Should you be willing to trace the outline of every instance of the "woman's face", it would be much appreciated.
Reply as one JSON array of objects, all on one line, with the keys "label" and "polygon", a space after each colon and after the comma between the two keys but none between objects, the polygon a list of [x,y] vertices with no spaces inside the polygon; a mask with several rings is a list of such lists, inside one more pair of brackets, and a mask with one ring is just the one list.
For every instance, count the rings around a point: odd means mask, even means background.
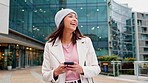
[{"label": "woman's face", "polygon": [[64,31],[70,31],[71,33],[75,31],[77,26],[78,26],[78,21],[76,15],[73,13],[69,13],[64,19]]}]

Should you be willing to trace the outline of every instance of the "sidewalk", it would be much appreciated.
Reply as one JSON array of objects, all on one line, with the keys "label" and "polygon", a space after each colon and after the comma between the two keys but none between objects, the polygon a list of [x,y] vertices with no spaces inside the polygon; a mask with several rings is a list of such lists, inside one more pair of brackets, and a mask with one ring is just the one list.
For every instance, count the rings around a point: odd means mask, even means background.
[{"label": "sidewalk", "polygon": [[137,81],[137,77],[133,75],[121,75],[117,77],[107,76],[104,75],[100,75],[94,78],[95,79],[95,83],[148,83],[148,77],[140,76],[139,75],[138,79]]},{"label": "sidewalk", "polygon": [[[41,66],[38,66],[34,67],[22,69],[19,69],[10,71],[4,70],[6,71],[2,70],[0,72],[0,83],[45,83],[42,79],[41,70]],[[139,79],[137,80],[137,77],[132,75],[121,75],[117,77],[108,76],[102,75],[100,75],[94,78],[95,83],[148,83],[148,77],[144,77],[140,76],[138,77]]]},{"label": "sidewalk", "polygon": [[42,79],[41,72],[41,66],[38,66],[29,68],[21,69],[20,69],[9,71],[4,70],[0,71],[0,83],[44,83]]}]

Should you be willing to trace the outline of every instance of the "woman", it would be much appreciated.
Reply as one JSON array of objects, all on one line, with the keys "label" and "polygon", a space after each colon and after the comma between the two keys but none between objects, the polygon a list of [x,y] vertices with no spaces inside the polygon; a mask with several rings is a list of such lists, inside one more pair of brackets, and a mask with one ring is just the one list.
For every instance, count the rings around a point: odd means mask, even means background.
[{"label": "woman", "polygon": [[[100,68],[98,65],[98,63],[94,49],[91,41],[90,38],[83,36],[80,32],[78,28],[78,25],[77,14],[74,10],[70,9],[63,9],[59,11],[58,11],[56,15],[55,16],[55,21],[57,28],[57,30],[52,34],[48,38],[49,41],[45,44],[44,53],[44,58],[42,68],[42,72],[44,81],[51,83],[93,83],[92,77],[97,76],[100,72]],[[74,64],[72,65],[65,65],[64,62],[74,62]]]}]

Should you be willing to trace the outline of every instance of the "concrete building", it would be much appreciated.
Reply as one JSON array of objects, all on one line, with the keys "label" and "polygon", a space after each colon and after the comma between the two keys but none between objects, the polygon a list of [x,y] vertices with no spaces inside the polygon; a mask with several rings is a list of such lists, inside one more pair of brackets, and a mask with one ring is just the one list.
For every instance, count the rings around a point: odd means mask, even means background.
[{"label": "concrete building", "polygon": [[136,45],[136,57],[138,61],[140,60],[144,61],[148,61],[148,13],[134,12],[133,12],[132,16],[133,14],[133,26],[135,29],[135,33],[136,43],[135,41]]}]

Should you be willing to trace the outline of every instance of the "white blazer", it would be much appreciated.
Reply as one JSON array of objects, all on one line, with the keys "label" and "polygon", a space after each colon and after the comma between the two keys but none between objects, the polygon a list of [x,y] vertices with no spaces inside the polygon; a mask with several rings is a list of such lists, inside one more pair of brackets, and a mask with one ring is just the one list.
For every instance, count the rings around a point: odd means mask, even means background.
[{"label": "white blazer", "polygon": [[[90,38],[86,37],[76,41],[78,53],[79,63],[80,66],[82,66],[84,73],[84,75],[80,75],[81,82],[84,83],[93,83],[92,77],[97,76],[101,71],[99,66],[98,63],[96,55],[91,41]],[[61,62],[62,64],[65,60],[62,46],[61,40],[60,40],[57,38],[54,45],[52,47],[52,43],[46,42],[44,49],[44,56],[43,56],[44,58],[42,66],[42,70],[43,80],[47,82],[48,83],[65,83],[65,79],[66,75],[64,72],[64,74],[60,74],[57,80],[55,82],[53,75],[53,73],[54,69],[58,67]]]}]

